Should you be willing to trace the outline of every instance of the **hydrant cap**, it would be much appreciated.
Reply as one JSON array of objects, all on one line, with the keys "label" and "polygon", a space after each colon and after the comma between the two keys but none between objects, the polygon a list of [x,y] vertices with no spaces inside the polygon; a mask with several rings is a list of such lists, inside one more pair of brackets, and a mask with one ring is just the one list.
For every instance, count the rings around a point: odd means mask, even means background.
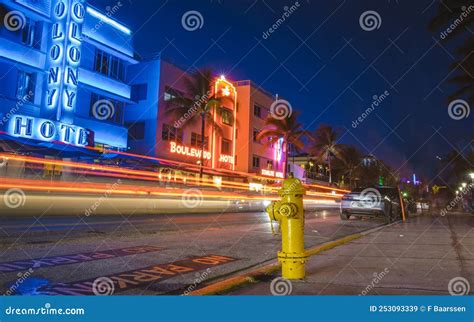
[{"label": "hydrant cap", "polygon": [[291,176],[285,180],[284,181],[282,187],[280,191],[280,194],[305,194],[305,189],[302,184],[300,180]]}]

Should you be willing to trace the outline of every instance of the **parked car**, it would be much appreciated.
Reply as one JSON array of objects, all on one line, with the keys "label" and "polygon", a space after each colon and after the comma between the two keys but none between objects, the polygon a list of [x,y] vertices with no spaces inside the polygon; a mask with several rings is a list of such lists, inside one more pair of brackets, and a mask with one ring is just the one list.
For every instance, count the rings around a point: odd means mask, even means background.
[{"label": "parked car", "polygon": [[342,220],[348,220],[352,216],[364,216],[379,217],[384,219],[388,223],[401,219],[402,213],[400,203],[400,198],[398,188],[394,187],[387,187],[379,187],[359,188],[355,189],[350,193],[346,194],[342,197],[340,209],[340,216]]}]

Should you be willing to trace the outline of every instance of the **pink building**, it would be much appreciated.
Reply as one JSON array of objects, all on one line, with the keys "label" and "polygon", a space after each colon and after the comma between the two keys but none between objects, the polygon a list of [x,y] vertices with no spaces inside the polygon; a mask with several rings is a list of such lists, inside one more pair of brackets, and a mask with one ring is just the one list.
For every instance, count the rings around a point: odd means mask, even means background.
[{"label": "pink building", "polygon": [[[184,80],[188,75],[185,71],[163,60],[155,60],[141,63],[134,67],[137,76],[133,81],[132,86],[137,94],[134,99],[139,103],[127,109],[126,119],[129,129],[129,147],[132,152],[198,166],[201,159],[201,119],[194,108],[190,108],[181,118],[169,112],[170,100],[175,97],[187,94]],[[274,177],[282,177],[282,153],[280,144],[270,147],[266,147],[256,140],[256,136],[263,127],[271,105],[274,100],[272,95],[257,87],[249,81],[231,82],[222,76],[217,78],[212,92],[218,96],[225,96],[229,98],[223,104],[212,111],[212,119],[219,129],[214,128],[210,122],[206,122],[205,137],[204,166],[213,169],[223,169]],[[200,103],[200,98],[196,98],[196,104]]]}]

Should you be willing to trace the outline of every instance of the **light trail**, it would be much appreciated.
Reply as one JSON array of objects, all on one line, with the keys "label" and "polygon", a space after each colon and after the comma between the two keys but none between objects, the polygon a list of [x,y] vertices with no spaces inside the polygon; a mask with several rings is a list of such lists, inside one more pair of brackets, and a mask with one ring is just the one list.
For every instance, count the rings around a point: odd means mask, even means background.
[{"label": "light trail", "polygon": [[[193,183],[200,186],[211,187],[216,187],[216,183],[212,179],[200,178],[178,174],[165,174],[157,172],[142,170],[138,170],[101,165],[59,160],[54,160],[18,155],[0,153],[0,157],[2,158],[25,162],[40,165],[44,165],[61,166],[61,171],[81,174],[85,173],[100,176],[108,176],[117,178],[142,180],[160,182],[172,182],[181,183],[185,185],[189,185]],[[223,180],[218,186],[222,188],[227,188],[245,191],[249,191],[249,183],[243,183],[226,180]],[[342,189],[329,187],[321,185],[307,185],[304,187],[311,189],[331,190],[331,196],[342,197],[337,192],[345,193],[349,191]],[[263,192],[275,192],[280,188],[263,185]],[[325,196],[329,196],[329,193],[316,192],[309,190],[308,195]],[[269,178],[258,176],[248,177],[252,178],[267,179]],[[85,171],[74,171],[71,169],[80,169]]]},{"label": "light trail", "polygon": [[[243,200],[276,200],[280,198],[275,194],[271,196],[250,196],[218,191],[211,191],[196,189],[196,191],[190,191],[189,189],[175,188],[168,188],[119,184],[115,188],[109,183],[89,183],[67,182],[62,181],[58,182],[54,182],[43,180],[4,178],[0,184],[0,189],[10,189],[12,186],[27,191],[57,192],[62,193],[95,193],[111,195],[150,195],[172,197],[177,197],[190,196],[199,198],[203,197],[214,199]],[[311,196],[333,199],[340,199],[341,195],[314,192]],[[319,200],[322,198],[305,198],[305,200]]]}]

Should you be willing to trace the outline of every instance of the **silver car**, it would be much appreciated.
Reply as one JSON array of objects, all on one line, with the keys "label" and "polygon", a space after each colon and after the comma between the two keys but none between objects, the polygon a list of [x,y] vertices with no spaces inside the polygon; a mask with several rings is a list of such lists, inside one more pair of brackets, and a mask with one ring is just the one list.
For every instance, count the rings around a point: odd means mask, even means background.
[{"label": "silver car", "polygon": [[390,223],[401,218],[401,209],[398,188],[390,187],[375,187],[373,188],[360,188],[356,189],[350,193],[346,194],[342,197],[340,209],[340,215],[342,220],[348,220],[352,216],[364,216],[381,217],[388,223]]}]

